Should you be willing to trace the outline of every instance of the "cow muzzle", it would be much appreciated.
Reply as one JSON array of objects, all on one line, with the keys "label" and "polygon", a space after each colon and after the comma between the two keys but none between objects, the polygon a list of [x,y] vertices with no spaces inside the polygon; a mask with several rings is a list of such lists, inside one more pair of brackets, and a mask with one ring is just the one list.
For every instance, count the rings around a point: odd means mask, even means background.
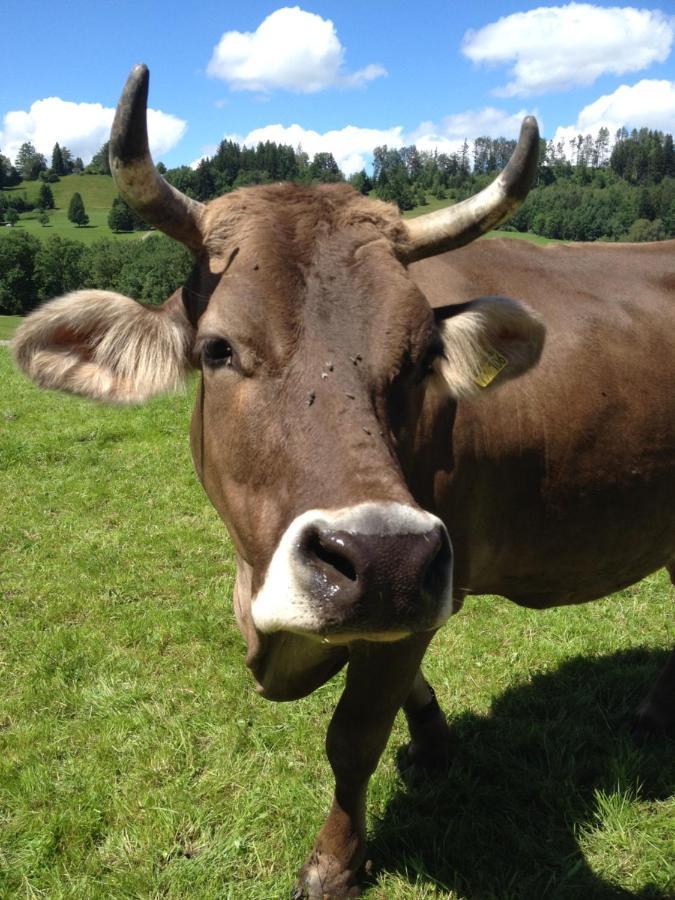
[{"label": "cow muzzle", "polygon": [[360,504],[336,510],[310,510],[295,519],[283,535],[272,558],[262,586],[252,600],[252,615],[255,626],[262,633],[288,631],[316,637],[329,643],[347,643],[352,640],[397,640],[415,632],[439,628],[452,613],[452,550],[445,526],[436,516],[408,505],[390,502]]}]

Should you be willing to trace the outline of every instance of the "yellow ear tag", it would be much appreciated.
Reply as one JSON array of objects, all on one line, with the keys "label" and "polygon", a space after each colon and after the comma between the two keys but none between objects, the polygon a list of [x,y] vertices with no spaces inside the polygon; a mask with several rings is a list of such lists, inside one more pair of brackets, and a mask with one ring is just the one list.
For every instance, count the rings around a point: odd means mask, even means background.
[{"label": "yellow ear tag", "polygon": [[475,383],[482,388],[488,387],[502,370],[508,365],[508,360],[492,347],[488,346],[484,348],[484,354],[479,371],[474,378]]}]

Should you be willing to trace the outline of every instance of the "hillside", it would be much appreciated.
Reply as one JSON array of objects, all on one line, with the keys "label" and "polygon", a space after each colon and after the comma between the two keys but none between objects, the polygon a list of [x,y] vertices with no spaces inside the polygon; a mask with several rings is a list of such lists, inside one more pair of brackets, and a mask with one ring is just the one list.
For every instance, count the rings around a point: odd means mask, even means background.
[{"label": "hillside", "polygon": [[[101,238],[112,238],[122,240],[136,239],[144,233],[135,232],[114,234],[107,226],[107,217],[117,193],[112,178],[104,175],[83,174],[62,176],[59,181],[50,185],[57,208],[50,211],[50,224],[44,227],[37,221],[37,211],[22,214],[14,230],[24,231],[41,239],[56,235],[89,244]],[[77,227],[68,220],[67,213],[70,200],[74,192],[80,192],[90,221],[87,226]],[[0,190],[0,194],[25,194],[28,201],[36,201],[42,181],[22,181],[18,186]],[[447,206],[453,200],[438,200],[428,195],[427,205],[417,207],[404,213],[404,217],[412,217]],[[0,226],[0,235],[11,231]]]},{"label": "hillside", "polygon": [[[84,174],[61,177],[59,181],[49,185],[54,196],[56,209],[50,211],[50,224],[43,227],[37,220],[37,212],[23,213],[15,228],[32,234],[39,238],[45,238],[54,234],[89,244],[96,240],[104,237],[122,240],[138,239],[139,233],[127,233],[113,234],[108,227],[107,218],[117,191],[111,177],[103,175]],[[83,227],[77,227],[68,220],[67,213],[69,202],[75,191],[81,194],[90,223]],[[24,181],[15,187],[4,189],[1,194],[26,194],[28,201],[34,201],[37,197],[42,181]]]}]

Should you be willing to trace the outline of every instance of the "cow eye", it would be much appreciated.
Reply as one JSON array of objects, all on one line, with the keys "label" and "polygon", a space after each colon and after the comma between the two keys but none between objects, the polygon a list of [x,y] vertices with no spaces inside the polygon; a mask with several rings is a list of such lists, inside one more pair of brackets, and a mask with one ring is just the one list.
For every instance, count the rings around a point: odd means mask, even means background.
[{"label": "cow eye", "polygon": [[208,340],[205,343],[202,350],[202,357],[203,361],[207,366],[214,367],[219,367],[223,366],[230,367],[233,365],[233,351],[231,345],[224,339],[217,338]]}]

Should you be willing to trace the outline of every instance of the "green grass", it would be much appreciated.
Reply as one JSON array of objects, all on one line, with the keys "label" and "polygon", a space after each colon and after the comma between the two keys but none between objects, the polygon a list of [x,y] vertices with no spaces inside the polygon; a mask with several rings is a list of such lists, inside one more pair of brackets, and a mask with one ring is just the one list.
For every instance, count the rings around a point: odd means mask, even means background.
[{"label": "green grass", "polygon": [[[49,211],[50,221],[48,226],[42,226],[38,221],[36,211],[22,214],[15,228],[26,231],[40,238],[55,234],[85,243],[90,243],[103,237],[125,240],[139,239],[139,232],[114,234],[108,227],[107,218],[117,191],[110,176],[82,174],[62,177],[59,181],[49,185],[54,196],[56,209]],[[79,192],[82,196],[86,211],[89,217],[89,225],[82,227],[76,226],[67,219],[67,212],[71,197],[75,192]],[[29,201],[37,200],[41,182],[22,182],[14,188],[6,189],[7,193],[26,194]]]},{"label": "green grass", "polygon": [[[0,348],[0,498],[0,892],[1,897],[96,898],[223,898],[257,900],[286,897],[328,807],[332,784],[323,751],[326,725],[339,694],[340,678],[296,704],[273,704],[256,697],[244,664],[244,645],[234,621],[230,600],[234,573],[231,544],[194,477],[186,439],[193,393],[157,400],[140,409],[113,409],[36,390],[11,369],[7,348]],[[452,899],[674,897],[675,762],[672,745],[657,743],[639,750],[627,738],[625,722],[663,663],[672,637],[672,592],[662,571],[613,598],[584,607],[532,613],[494,598],[473,598],[435,639],[425,666],[457,733],[457,757],[443,781],[408,787],[398,775],[394,758],[406,732],[400,720],[370,788],[369,819],[374,876],[365,896],[371,900]]]},{"label": "green grass", "polygon": [[9,340],[12,338],[15,331],[21,321],[21,316],[8,316],[2,315],[0,318],[0,340]]}]

